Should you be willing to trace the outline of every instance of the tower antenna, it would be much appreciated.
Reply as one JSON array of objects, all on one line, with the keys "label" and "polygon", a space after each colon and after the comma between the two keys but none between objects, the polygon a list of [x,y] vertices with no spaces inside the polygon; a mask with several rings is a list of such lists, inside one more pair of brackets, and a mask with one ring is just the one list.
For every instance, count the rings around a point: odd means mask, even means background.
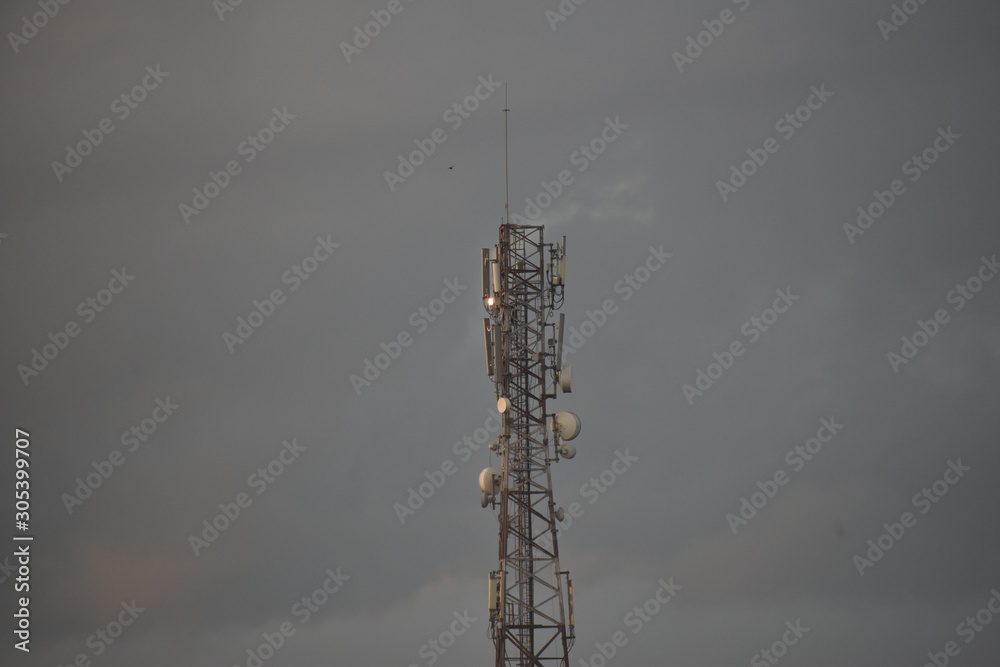
[{"label": "tower antenna", "polygon": [[509,225],[509,176],[508,143],[508,118],[509,110],[507,100],[507,82],[505,82],[505,97],[504,120],[504,148],[505,170],[505,223]]},{"label": "tower antenna", "polygon": [[484,468],[478,478],[481,506],[499,508],[498,567],[489,573],[488,603],[491,637],[496,645],[494,667],[569,667],[569,652],[576,638],[572,583],[569,572],[560,568],[558,528],[566,513],[554,501],[551,468],[555,462],[574,458],[577,449],[571,441],[580,433],[580,419],[571,412],[550,413],[547,402],[571,391],[571,368],[562,366],[563,316],[552,322],[552,315],[564,302],[566,243],[545,242],[543,225],[511,225],[509,219],[508,109],[505,83],[504,136],[505,182],[505,215],[495,247],[482,249],[482,297],[486,312],[483,328],[487,373],[492,381],[500,425],[499,437],[488,448],[500,458],[500,469]]}]

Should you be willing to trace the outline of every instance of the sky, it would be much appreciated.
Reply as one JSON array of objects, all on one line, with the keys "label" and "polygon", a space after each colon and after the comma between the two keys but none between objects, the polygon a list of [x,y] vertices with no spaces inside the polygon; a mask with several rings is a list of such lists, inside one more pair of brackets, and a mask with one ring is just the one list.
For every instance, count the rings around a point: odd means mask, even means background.
[{"label": "sky", "polygon": [[[576,457],[553,466],[554,500],[570,515],[559,530],[560,564],[573,576],[576,626],[570,665],[993,666],[1000,651],[999,413],[1000,237],[995,210],[1000,142],[995,128],[998,6],[991,2],[570,1],[183,2],[14,0],[0,8],[4,143],[0,164],[0,285],[5,325],[0,329],[5,536],[0,565],[4,666],[460,666],[493,664],[486,596],[488,573],[497,567],[497,518],[479,505],[478,472],[489,465],[495,398],[482,355],[480,249],[495,244],[504,209],[504,97],[507,93],[511,221],[543,225],[549,241],[567,239],[565,319],[574,390],[549,405],[581,416]],[[28,527],[15,525],[16,458],[28,461]],[[15,616],[28,595],[30,653],[16,649]],[[28,572],[20,583],[15,550],[28,544]]]}]

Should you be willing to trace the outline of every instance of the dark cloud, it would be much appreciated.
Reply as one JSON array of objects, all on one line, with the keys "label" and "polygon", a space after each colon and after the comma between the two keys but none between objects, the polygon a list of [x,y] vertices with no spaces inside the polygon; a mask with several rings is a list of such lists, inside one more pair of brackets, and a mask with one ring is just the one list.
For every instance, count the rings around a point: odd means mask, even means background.
[{"label": "dark cloud", "polygon": [[[239,664],[286,620],[297,630],[265,665],[429,664],[421,648],[465,612],[477,619],[437,664],[484,664],[493,659],[483,593],[496,557],[496,519],[479,507],[475,476],[490,461],[485,449],[465,461],[453,447],[486,423],[493,396],[483,368],[477,292],[479,248],[493,244],[503,208],[503,90],[494,91],[458,126],[446,111],[475,92],[481,78],[509,82],[511,211],[518,213],[566,168],[574,180],[540,216],[549,238],[570,237],[566,320],[577,328],[610,298],[618,309],[572,356],[575,392],[557,403],[583,417],[578,457],[554,470],[557,502],[586,510],[561,536],[562,565],[575,575],[578,641],[571,660],[587,660],[669,576],[684,587],[615,657],[620,664],[745,665],[799,619],[809,630],[782,661],[812,666],[920,664],[950,641],[959,641],[962,665],[988,665],[1000,650],[1000,630],[989,624],[967,644],[956,626],[985,606],[998,582],[996,516],[1000,283],[989,282],[959,310],[952,292],[996,254],[995,8],[986,3],[927,3],[886,41],[876,23],[893,13],[892,3],[583,3],[553,31],[546,16],[559,2],[537,3],[411,2],[348,63],[340,46],[385,3],[242,3],[219,18],[213,4],[69,3],[15,53],[8,36],[1,117],[8,130],[0,170],[5,212],[0,241],[4,422],[32,433],[34,550],[32,655],[3,646],[3,664],[70,664],[79,652],[104,665]],[[414,341],[359,396],[349,378],[405,331]],[[458,469],[402,526],[393,507],[448,461]],[[854,559],[908,510],[916,523],[861,577]],[[942,307],[950,320],[896,373],[887,357]],[[726,517],[780,470],[789,479],[734,536]],[[17,370],[72,320],[81,330],[25,387]],[[448,138],[392,192],[384,176],[439,127]],[[105,118],[116,127],[60,181],[51,166]],[[673,57],[727,7],[736,18],[680,73]],[[189,541],[242,492],[252,502],[196,557]],[[737,340],[746,348],[692,405],[681,391]],[[145,610],[100,656],[88,638],[133,600]],[[64,498],[117,448],[125,460],[69,515]],[[771,138],[780,146],[725,202],[716,186]],[[844,231],[898,178],[907,189],[860,237]],[[949,128],[961,137],[914,182],[903,166]],[[132,452],[121,439],[168,397],[181,406]],[[824,417],[845,426],[797,471],[785,456],[811,439]],[[583,488],[626,449],[639,461],[591,503]],[[914,499],[959,459],[971,469],[923,514]],[[231,354],[224,338],[277,290],[285,297]],[[142,81],[149,65],[170,73],[124,118],[112,103]],[[294,610],[338,568],[350,578],[304,623]],[[90,318],[77,308],[124,268],[136,279]],[[776,124],[823,86],[834,94],[790,135]],[[581,172],[578,151],[616,119],[628,128]],[[268,125],[276,109],[295,116],[250,162],[245,140]],[[620,286],[659,247],[673,255],[638,290]],[[305,450],[262,487],[253,481],[292,438]],[[799,297],[771,326],[743,328],[773,304],[779,289]],[[467,286],[434,322],[419,315],[448,282]],[[15,33],[39,5],[21,1],[0,10],[0,25]],[[178,205],[195,205],[214,175],[220,190],[187,222]],[[328,260],[307,265],[320,238],[340,245]],[[4,473],[0,493],[10,499],[12,475]],[[13,580],[0,583],[12,611]]]}]

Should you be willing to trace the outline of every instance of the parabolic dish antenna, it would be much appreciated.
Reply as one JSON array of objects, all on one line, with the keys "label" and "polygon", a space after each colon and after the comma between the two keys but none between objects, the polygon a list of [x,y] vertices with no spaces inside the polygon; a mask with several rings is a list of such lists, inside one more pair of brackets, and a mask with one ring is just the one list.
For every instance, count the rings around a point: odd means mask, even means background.
[{"label": "parabolic dish antenna", "polygon": [[580,433],[581,427],[581,423],[579,417],[575,414],[571,412],[559,412],[552,417],[551,424],[552,432],[558,435],[560,439],[567,441],[574,439]]}]

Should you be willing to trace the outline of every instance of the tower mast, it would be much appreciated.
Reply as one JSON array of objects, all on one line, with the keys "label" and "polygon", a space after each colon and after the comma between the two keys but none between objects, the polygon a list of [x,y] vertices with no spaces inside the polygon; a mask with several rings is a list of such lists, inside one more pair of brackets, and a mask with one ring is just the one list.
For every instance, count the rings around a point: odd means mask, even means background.
[{"label": "tower mast", "polygon": [[560,570],[557,525],[564,512],[554,504],[550,464],[575,456],[575,447],[568,442],[580,432],[580,421],[572,412],[548,413],[547,401],[570,391],[570,369],[561,367],[563,315],[555,322],[550,319],[563,302],[565,262],[565,236],[561,244],[545,243],[543,225],[510,225],[507,168],[507,121],[509,110],[505,107],[505,219],[499,230],[499,239],[493,250],[483,249],[483,297],[487,315],[483,321],[488,373],[493,381],[502,426],[498,441],[489,445],[500,457],[501,469],[485,468],[479,478],[483,506],[499,507],[499,566],[489,577],[490,632],[496,646],[495,667],[569,667],[569,651],[575,638],[570,573]]}]

